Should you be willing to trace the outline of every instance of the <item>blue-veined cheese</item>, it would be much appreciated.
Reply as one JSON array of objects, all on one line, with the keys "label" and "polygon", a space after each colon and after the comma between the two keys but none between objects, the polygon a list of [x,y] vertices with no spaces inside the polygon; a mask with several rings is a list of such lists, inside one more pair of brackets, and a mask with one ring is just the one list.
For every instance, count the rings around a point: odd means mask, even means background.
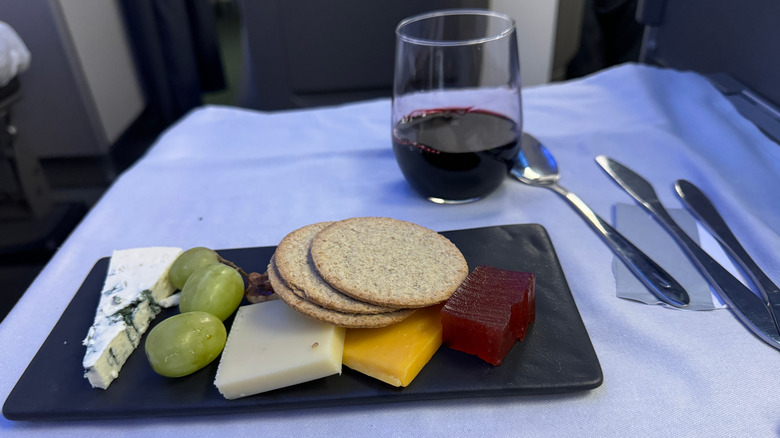
[{"label": "blue-veined cheese", "polygon": [[220,360],[214,383],[225,398],[232,399],[248,396],[341,373],[345,329],[310,318],[290,308],[282,300],[273,300],[239,307]]},{"label": "blue-veined cheese", "polygon": [[160,302],[171,295],[175,289],[168,279],[168,272],[171,265],[181,252],[182,248],[155,247],[151,248],[139,248],[113,251],[93,324],[83,342],[86,347],[86,352],[83,362],[85,376],[93,387],[105,389],[118,375],[120,370],[129,356],[139,344],[142,336],[151,322],[161,309]]}]

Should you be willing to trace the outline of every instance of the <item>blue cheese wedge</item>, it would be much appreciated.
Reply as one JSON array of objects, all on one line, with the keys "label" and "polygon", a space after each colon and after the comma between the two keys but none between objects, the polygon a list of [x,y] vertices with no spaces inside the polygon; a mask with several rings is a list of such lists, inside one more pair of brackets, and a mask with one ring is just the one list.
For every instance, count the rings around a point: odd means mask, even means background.
[{"label": "blue cheese wedge", "polygon": [[150,323],[161,310],[161,302],[172,294],[175,289],[168,279],[168,272],[171,265],[181,252],[182,248],[158,247],[120,250],[114,251],[110,260],[107,274],[100,298],[94,322],[83,342],[86,347],[86,353],[83,362],[85,376],[93,387],[105,389],[117,378],[122,367],[129,356],[139,344],[142,336],[147,329]]}]

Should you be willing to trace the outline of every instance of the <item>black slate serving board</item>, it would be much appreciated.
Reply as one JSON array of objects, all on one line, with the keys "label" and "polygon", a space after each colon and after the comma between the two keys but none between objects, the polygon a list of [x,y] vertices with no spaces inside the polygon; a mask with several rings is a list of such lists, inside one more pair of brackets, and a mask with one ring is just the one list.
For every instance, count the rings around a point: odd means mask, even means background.
[{"label": "black slate serving board", "polygon": [[[334,376],[236,400],[225,400],[213,384],[218,360],[192,375],[175,379],[164,378],[154,373],[148,364],[141,345],[129,358],[118,377],[107,390],[93,389],[83,377],[82,360],[85,351],[81,342],[92,322],[108,264],[107,257],[98,261],[5,402],[2,415],[11,420],[91,419],[210,414],[434,399],[552,394],[586,390],[598,387],[603,379],[599,362],[571,294],[546,230],[538,224],[522,224],[442,232],[461,249],[471,268],[483,264],[536,274],[536,320],[524,341],[515,345],[500,367],[494,367],[473,356],[442,347],[407,388],[395,388],[346,368],[341,376]],[[275,247],[220,250],[221,255],[249,271],[264,272]],[[176,313],[178,309],[165,309],[153,324]]]}]

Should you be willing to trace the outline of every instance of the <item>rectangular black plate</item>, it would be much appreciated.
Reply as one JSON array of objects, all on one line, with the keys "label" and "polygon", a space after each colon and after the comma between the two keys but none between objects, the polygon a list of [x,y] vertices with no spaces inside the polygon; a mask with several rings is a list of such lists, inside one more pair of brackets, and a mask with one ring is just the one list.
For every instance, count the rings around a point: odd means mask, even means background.
[{"label": "rectangular black plate", "polygon": [[[210,414],[384,402],[509,395],[532,395],[561,393],[591,389],[599,386],[603,379],[599,362],[571,294],[546,230],[538,224],[524,224],[453,231],[442,233],[460,248],[472,268],[481,264],[536,274],[536,320],[524,341],[515,345],[500,367],[494,367],[473,356],[442,347],[407,388],[395,388],[346,368],[341,376],[334,376],[236,400],[225,400],[213,384],[218,360],[193,375],[175,379],[164,378],[154,373],[147,362],[141,345],[129,358],[118,377],[107,390],[93,389],[83,376],[82,361],[84,350],[81,342],[92,322],[108,264],[107,257],[98,261],[48,337],[10,394],[3,407],[4,417],[14,420],[84,419]],[[220,250],[221,255],[249,271],[264,272],[275,247]],[[176,313],[177,309],[166,309],[154,322]]]}]

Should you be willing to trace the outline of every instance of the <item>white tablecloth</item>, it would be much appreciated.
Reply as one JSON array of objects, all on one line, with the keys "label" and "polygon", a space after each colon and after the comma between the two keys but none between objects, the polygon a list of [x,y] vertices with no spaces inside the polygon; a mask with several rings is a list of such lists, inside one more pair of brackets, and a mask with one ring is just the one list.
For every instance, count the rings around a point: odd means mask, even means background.
[{"label": "white tablecloth", "polygon": [[[147,435],[179,437],[224,434],[231,436],[633,436],[777,436],[780,432],[780,354],[748,333],[728,311],[693,312],[672,310],[616,298],[611,252],[575,213],[553,193],[509,180],[492,196],[470,205],[443,206],[426,202],[410,190],[397,167],[390,146],[389,100],[379,100],[331,108],[267,114],[226,107],[203,107],[192,112],[165,133],[141,161],[121,175],[57,253],[0,327],[0,399],[5,399],[94,264],[117,248],[163,245],[225,248],[275,245],[289,231],[312,222],[358,216],[389,216],[412,221],[439,231],[515,223],[538,223],[547,228],[603,369],[605,383],[595,390],[567,395],[437,401],[178,418],[30,423],[0,420],[0,436],[50,434],[60,436]],[[615,203],[632,201],[594,162],[595,155],[606,154],[628,165],[651,181],[667,207],[681,207],[671,187],[676,178],[687,178],[707,192],[747,249],[774,280],[780,280],[780,149],[746,120],[700,75],[627,64],[578,81],[524,89],[525,129],[540,138],[559,160],[563,182],[606,218]]]}]

